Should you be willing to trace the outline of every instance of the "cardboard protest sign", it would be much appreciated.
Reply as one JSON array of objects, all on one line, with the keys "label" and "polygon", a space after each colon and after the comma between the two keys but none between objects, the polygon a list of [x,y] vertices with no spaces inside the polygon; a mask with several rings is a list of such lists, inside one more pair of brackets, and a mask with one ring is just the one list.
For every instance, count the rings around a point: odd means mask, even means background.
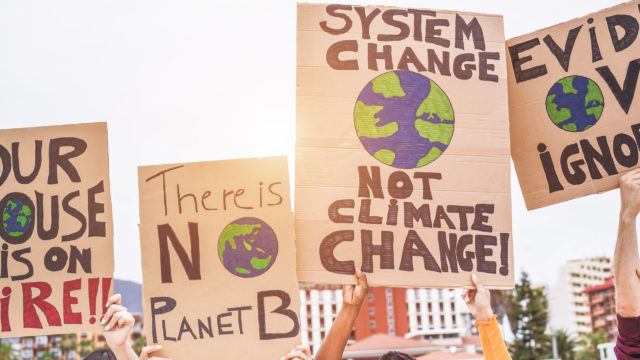
[{"label": "cardboard protest sign", "polygon": [[533,209],[617,188],[619,175],[638,165],[640,136],[640,108],[634,100],[640,68],[640,43],[638,39],[640,12],[640,2],[632,1],[603,11],[509,40],[507,44],[509,56],[508,73],[511,127],[512,155],[527,207]]},{"label": "cardboard protest sign", "polygon": [[172,359],[205,359],[210,357],[240,359],[277,359],[299,342],[299,299],[296,275],[293,218],[290,207],[289,187],[286,156],[264,158],[139,167],[142,266],[143,270],[143,301],[148,343],[164,344],[161,355]]},{"label": "cardboard protest sign", "polygon": [[298,10],[296,189],[295,202],[299,281],[325,283],[351,283],[355,266],[368,273],[370,283],[377,286],[413,286],[446,287],[470,285],[470,272],[478,272],[489,287],[511,287],[513,283],[508,118],[503,22],[500,16],[444,11],[367,6],[300,4]]},{"label": "cardboard protest sign", "polygon": [[110,292],[113,272],[113,236],[109,179],[107,135],[106,123],[87,124],[0,130],[0,211],[3,219],[0,228],[0,337],[45,335],[97,330]]}]

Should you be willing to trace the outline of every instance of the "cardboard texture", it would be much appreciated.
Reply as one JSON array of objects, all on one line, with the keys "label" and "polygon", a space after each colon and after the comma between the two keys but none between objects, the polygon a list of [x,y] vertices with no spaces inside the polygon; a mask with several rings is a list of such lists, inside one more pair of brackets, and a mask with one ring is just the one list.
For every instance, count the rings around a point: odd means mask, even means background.
[{"label": "cardboard texture", "polygon": [[527,208],[535,209],[591,194],[607,191],[618,187],[618,177],[638,164],[640,133],[640,124],[637,120],[640,108],[634,99],[640,67],[638,36],[639,2],[633,1],[523,36],[508,40],[508,76],[512,155]]},{"label": "cardboard texture", "polygon": [[293,218],[291,211],[286,157],[264,158],[139,167],[141,249],[143,273],[143,303],[147,341],[164,345],[159,356],[176,359],[206,359],[212,356],[236,359],[276,359],[299,343],[299,298],[295,267],[295,252]]},{"label": "cardboard texture", "polygon": [[99,321],[110,293],[113,270],[113,234],[108,163],[107,123],[85,124],[0,130],[0,211],[4,217],[0,230],[0,243],[2,247],[0,259],[0,337],[12,337],[99,331]]},{"label": "cardboard texture", "polygon": [[295,205],[299,279],[304,282],[327,283],[352,283],[355,266],[363,268],[373,286],[403,286],[450,287],[470,285],[470,272],[478,272],[484,283],[493,288],[507,288],[513,285],[508,117],[503,22],[500,16],[454,12],[367,6],[300,4],[298,8],[296,187]]}]

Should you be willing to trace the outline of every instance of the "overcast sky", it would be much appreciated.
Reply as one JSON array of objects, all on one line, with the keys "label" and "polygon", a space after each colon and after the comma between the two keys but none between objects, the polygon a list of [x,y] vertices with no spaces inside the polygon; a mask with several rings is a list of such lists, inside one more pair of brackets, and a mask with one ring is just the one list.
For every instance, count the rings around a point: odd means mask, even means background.
[{"label": "overcast sky", "polygon": [[[46,1],[0,1],[0,127],[5,128],[97,121],[109,121],[111,188],[115,228],[116,277],[141,281],[138,229],[137,165],[287,154],[293,160],[295,129],[295,41],[296,3],[292,1],[211,1],[111,0],[106,1],[68,0]],[[516,177],[513,172],[513,225],[516,268],[530,272],[535,282],[552,283],[561,264],[570,258],[613,254],[619,201],[617,190],[530,212],[526,211]],[[620,2],[616,0],[488,0],[354,1],[358,4],[372,3],[410,7],[459,10],[504,14],[507,39],[586,14]]]}]

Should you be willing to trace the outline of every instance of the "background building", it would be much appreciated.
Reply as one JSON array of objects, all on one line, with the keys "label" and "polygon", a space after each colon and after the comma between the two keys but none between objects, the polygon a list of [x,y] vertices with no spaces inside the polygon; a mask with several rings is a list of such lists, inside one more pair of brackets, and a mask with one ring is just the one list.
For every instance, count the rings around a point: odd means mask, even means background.
[{"label": "background building", "polygon": [[590,287],[584,290],[589,299],[591,319],[592,332],[601,331],[605,332],[608,336],[610,340],[615,340],[618,334],[615,301],[615,290],[613,278],[609,278],[604,283]]},{"label": "background building", "polygon": [[591,309],[588,296],[584,291],[586,288],[600,284],[611,276],[612,260],[608,257],[593,258],[569,261],[561,267],[557,281],[549,293],[550,317],[550,327],[554,330],[563,329],[573,334],[580,335],[591,332]]},{"label": "background building", "polygon": [[[435,350],[443,347],[470,345],[465,343],[474,343],[473,339],[463,338],[475,334],[471,317],[457,290],[441,289],[419,289],[381,288],[371,288],[356,321],[351,337],[350,344],[369,338],[373,335],[388,335],[385,339],[396,337],[426,342]],[[309,285],[300,287],[301,313],[301,333],[302,343],[310,346],[313,352],[317,350],[326,336],[342,304],[342,288],[338,286]],[[364,345],[359,345],[355,348],[360,348]],[[398,340],[386,340],[392,342]]]}]

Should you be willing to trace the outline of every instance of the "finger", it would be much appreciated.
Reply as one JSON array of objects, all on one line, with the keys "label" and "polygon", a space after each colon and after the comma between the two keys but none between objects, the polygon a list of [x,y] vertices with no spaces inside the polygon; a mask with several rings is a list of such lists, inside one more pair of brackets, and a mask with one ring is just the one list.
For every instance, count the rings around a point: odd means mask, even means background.
[{"label": "finger", "polygon": [[354,287],[353,285],[344,285],[342,291],[344,300],[352,300]]},{"label": "finger", "polygon": [[302,351],[296,350],[295,350],[284,356],[284,359],[287,360],[305,360],[305,355]]},{"label": "finger", "polygon": [[116,312],[111,318],[109,322],[105,327],[104,331],[109,331],[114,328],[118,321],[121,317],[121,313],[120,312]]},{"label": "finger", "polygon": [[101,321],[101,325],[104,325],[108,323],[111,319],[114,314],[120,311],[125,310],[127,309],[120,305],[114,304],[110,306],[109,307],[106,312],[103,316]]},{"label": "finger", "polygon": [[635,178],[638,176],[640,176],[640,168],[636,168],[624,174],[623,177],[630,178]]},{"label": "finger", "polygon": [[465,300],[467,304],[472,304],[475,302],[476,294],[477,296],[477,291],[475,290],[469,290],[469,291],[467,294],[467,299]]},{"label": "finger", "polygon": [[105,327],[105,331],[108,331],[112,329],[116,328],[118,321],[129,314],[125,311],[121,311],[116,313],[112,316],[112,317],[110,321]]},{"label": "finger", "polygon": [[639,268],[637,269],[636,270],[636,274],[640,279],[640,268]]},{"label": "finger", "polygon": [[297,348],[295,349],[302,351],[305,355],[307,357],[311,357],[310,347],[303,345],[299,345],[295,347]]},{"label": "finger", "polygon": [[140,356],[140,360],[148,360],[150,354],[154,352],[158,351],[163,347],[160,345],[150,345],[142,348]]},{"label": "finger", "polygon": [[113,294],[107,301],[106,306],[108,307],[113,304],[121,305],[121,300],[122,298],[120,294]]},{"label": "finger", "polygon": [[366,276],[360,269],[356,268],[356,275],[357,285],[361,288],[365,290],[369,289],[368,288],[368,282]]},{"label": "finger", "polygon": [[472,282],[476,290],[484,290],[484,288],[478,276],[474,273],[473,272],[471,276]]},{"label": "finger", "polygon": [[136,321],[135,320],[131,314],[127,312],[124,312],[118,321],[117,324],[118,327],[122,327],[130,325],[134,323]]}]

